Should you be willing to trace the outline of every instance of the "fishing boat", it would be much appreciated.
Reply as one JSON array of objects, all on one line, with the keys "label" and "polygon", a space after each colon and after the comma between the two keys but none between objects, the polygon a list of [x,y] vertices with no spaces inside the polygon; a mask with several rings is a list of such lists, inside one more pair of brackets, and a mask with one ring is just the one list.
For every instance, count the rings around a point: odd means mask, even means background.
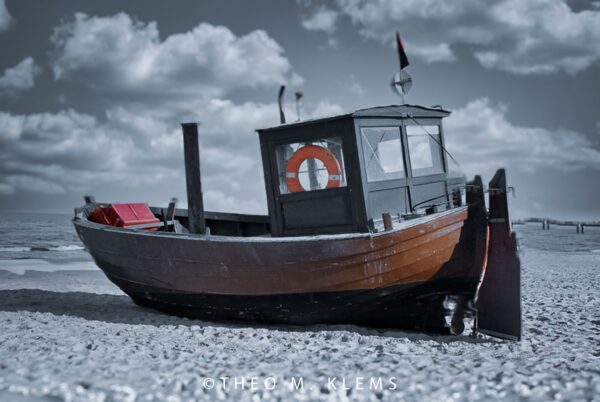
[{"label": "fishing boat", "polygon": [[[204,211],[203,207],[197,123],[182,123],[188,209],[178,209],[174,201],[166,207],[150,207],[146,204],[110,204],[87,197],[84,206],[75,209],[74,227],[100,270],[137,303],[172,314],[213,321],[229,320],[292,325],[327,324],[349,324],[461,334],[465,315],[475,316],[475,331],[512,339],[521,338],[520,267],[508,212],[505,170],[499,169],[486,190],[479,175],[470,181],[450,172],[442,122],[451,112],[438,107],[402,104],[363,109],[347,114],[286,124],[282,108],[280,125],[258,130],[269,214],[253,215]],[[489,212],[484,200],[489,196]]]}]

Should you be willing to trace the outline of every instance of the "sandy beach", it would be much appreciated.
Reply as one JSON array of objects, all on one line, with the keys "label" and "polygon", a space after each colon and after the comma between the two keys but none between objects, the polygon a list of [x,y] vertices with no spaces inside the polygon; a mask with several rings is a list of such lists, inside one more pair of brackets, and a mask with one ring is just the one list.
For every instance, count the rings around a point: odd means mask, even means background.
[{"label": "sandy beach", "polygon": [[487,338],[430,336],[418,333],[376,330],[351,326],[287,327],[266,327],[194,321],[165,315],[137,306],[88,262],[70,263],[67,271],[50,272],[44,264],[38,262],[37,271],[23,270],[23,263],[3,262],[0,271],[0,401],[60,400],[69,401],[116,401],[273,400],[431,400],[557,400],[580,401],[600,400],[600,252],[555,252],[527,249],[521,253],[523,272],[524,340],[518,343]]}]

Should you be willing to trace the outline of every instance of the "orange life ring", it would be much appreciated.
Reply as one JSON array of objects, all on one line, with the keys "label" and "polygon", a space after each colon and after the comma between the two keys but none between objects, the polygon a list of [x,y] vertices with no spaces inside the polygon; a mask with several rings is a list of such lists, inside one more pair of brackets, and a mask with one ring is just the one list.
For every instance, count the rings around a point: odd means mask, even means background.
[{"label": "orange life ring", "polygon": [[290,192],[300,192],[305,191],[299,179],[299,171],[302,164],[305,160],[312,158],[320,160],[324,165],[328,173],[328,180],[326,188],[336,188],[341,186],[341,176],[342,170],[338,161],[334,154],[329,150],[321,146],[309,145],[305,145],[294,152],[287,165],[286,170],[286,179],[288,188]]}]

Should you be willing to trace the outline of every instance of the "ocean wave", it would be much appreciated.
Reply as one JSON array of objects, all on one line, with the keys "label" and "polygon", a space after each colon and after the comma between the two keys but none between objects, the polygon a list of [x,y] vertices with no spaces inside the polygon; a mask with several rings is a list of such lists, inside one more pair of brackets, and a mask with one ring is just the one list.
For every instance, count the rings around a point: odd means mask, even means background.
[{"label": "ocean wave", "polygon": [[55,251],[59,252],[66,251],[76,251],[85,249],[80,245],[63,245],[59,246],[52,246],[46,247],[42,246],[20,247],[19,246],[13,247],[8,247],[0,248],[0,252],[25,252],[40,251],[44,252]]},{"label": "ocean wave", "polygon": [[72,251],[83,250],[84,248],[83,246],[79,245],[67,245],[65,246],[50,247],[49,250],[51,251]]},{"label": "ocean wave", "polygon": [[34,259],[22,259],[0,260],[0,271],[7,271],[15,274],[22,275],[27,271],[51,272],[66,271],[93,270],[97,270],[96,265],[91,261],[72,261],[74,262],[65,261],[59,264],[49,262],[38,258],[38,259],[32,258]]},{"label": "ocean wave", "polygon": [[0,252],[24,252],[31,251],[31,247],[9,247],[5,248],[0,248]]}]

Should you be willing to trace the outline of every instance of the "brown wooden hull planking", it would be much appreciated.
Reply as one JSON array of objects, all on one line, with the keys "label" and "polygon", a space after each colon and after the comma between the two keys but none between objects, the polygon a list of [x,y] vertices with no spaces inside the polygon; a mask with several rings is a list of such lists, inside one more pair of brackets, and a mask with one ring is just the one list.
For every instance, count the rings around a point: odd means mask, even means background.
[{"label": "brown wooden hull planking", "polygon": [[74,220],[77,233],[98,265],[110,279],[138,303],[169,312],[197,318],[217,320],[241,320],[293,324],[350,323],[393,328],[422,328],[441,329],[440,322],[443,317],[442,300],[448,295],[472,299],[480,279],[485,257],[487,223],[484,208],[479,204],[473,204],[403,222],[386,232],[276,238],[256,236],[252,237],[201,235],[155,231],[151,232],[103,225],[91,222],[81,213]]}]

